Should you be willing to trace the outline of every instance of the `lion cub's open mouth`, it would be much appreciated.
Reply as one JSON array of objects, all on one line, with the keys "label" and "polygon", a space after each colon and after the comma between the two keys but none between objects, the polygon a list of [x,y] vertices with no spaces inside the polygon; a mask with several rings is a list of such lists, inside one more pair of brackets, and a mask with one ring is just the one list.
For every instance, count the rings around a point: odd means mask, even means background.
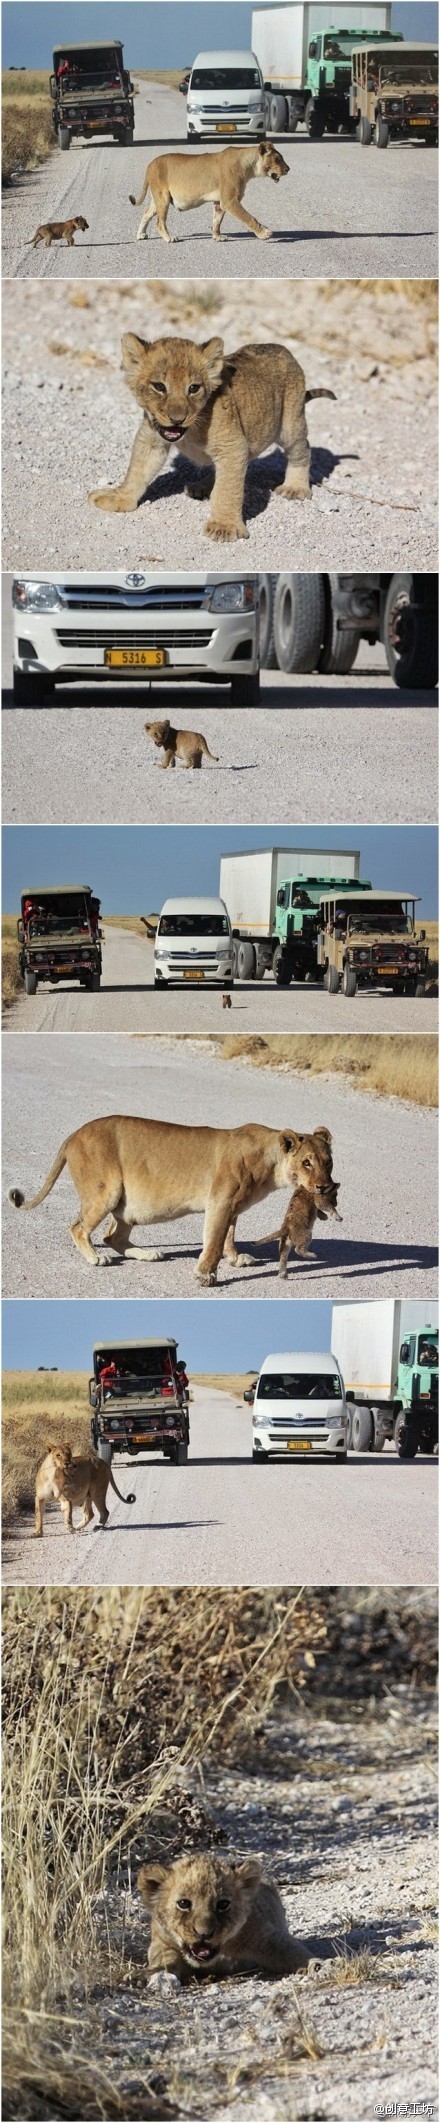
[{"label": "lion cub's open mouth", "polygon": [[183,422],[177,425],[166,427],[155,420],[154,425],[157,431],[162,438],[170,442],[174,440],[179,440],[185,431],[185,423]]},{"label": "lion cub's open mouth", "polygon": [[211,1961],[217,1957],[219,1948],[217,1946],[211,1947],[206,1942],[202,1941],[184,1949],[192,1959],[204,1964]]}]

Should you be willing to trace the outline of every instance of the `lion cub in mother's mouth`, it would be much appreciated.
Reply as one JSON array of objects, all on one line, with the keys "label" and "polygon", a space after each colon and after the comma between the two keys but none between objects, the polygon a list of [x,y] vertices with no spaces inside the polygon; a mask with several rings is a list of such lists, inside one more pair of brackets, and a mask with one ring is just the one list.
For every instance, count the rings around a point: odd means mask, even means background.
[{"label": "lion cub in mother's mouth", "polygon": [[309,1259],[317,1258],[310,1250],[310,1242],[316,1217],[325,1220],[332,1215],[339,1221],[343,1221],[337,1206],[339,1184],[329,1178],[326,1183],[316,1186],[312,1192],[303,1185],[299,1186],[292,1196],[281,1228],[265,1236],[264,1240],[254,1240],[253,1244],[262,1245],[275,1239],[279,1240],[279,1276],[286,1278],[289,1254],[293,1249],[298,1257]]},{"label": "lion cub in mother's mouth", "polygon": [[283,1905],[277,1887],[264,1872],[260,1859],[252,1856],[242,1860],[197,1853],[183,1856],[169,1866],[148,1862],[139,1872],[138,1885],[151,1917],[151,1941],[147,1958],[150,1972],[165,1970],[176,1975],[183,1984],[195,1976],[210,1974],[217,1976],[253,1970],[277,1978],[306,1966],[311,1956],[290,1934]]},{"label": "lion cub in mother's mouth", "polygon": [[211,754],[203,734],[187,731],[179,731],[171,726],[169,720],[147,723],[144,727],[147,734],[157,749],[163,749],[165,755],[159,766],[164,769],[176,767],[176,757],[186,769],[201,769],[203,754],[216,763],[218,763],[217,755]]}]

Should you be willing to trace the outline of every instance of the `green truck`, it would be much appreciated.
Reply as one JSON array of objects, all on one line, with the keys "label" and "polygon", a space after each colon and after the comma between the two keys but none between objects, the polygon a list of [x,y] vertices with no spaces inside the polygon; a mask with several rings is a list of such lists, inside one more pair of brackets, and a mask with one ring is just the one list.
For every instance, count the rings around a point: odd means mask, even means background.
[{"label": "green truck", "polygon": [[402,44],[402,34],[391,30],[391,5],[377,5],[377,0],[370,0],[370,6],[342,6],[337,9],[336,22],[332,21],[332,7],[292,4],[257,8],[252,14],[252,46],[262,71],[267,102],[269,132],[294,132],[303,121],[310,139],[320,139],[324,133],[353,132],[355,123],[350,114],[350,92],[352,80],[352,53],[357,44]]},{"label": "green truck", "polygon": [[343,1375],[349,1419],[348,1446],[356,1452],[381,1452],[388,1440],[393,1443],[400,1459],[413,1459],[419,1451],[430,1456],[438,1450],[438,1307],[420,1302],[391,1300],[333,1305],[331,1347]]},{"label": "green truck", "polygon": [[369,879],[360,879],[358,851],[271,848],[221,856],[220,890],[232,927],[234,981],[260,980],[271,971],[277,986],[289,986],[292,981],[321,983],[328,992],[354,996],[358,986],[385,987],[393,992],[424,993],[428,969],[428,954],[424,930],[416,931],[414,895],[374,891]]}]

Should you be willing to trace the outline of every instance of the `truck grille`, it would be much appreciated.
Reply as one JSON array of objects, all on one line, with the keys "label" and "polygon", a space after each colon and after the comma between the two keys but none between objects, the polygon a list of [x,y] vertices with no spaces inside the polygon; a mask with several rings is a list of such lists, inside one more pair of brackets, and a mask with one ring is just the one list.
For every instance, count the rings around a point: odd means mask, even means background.
[{"label": "truck grille", "polygon": [[178,649],[188,650],[209,648],[213,638],[213,630],[171,629],[155,628],[154,633],[150,630],[130,628],[124,631],[110,624],[101,630],[85,628],[56,629],[56,639],[64,649],[97,650],[112,648],[124,650],[146,650],[154,642],[154,647],[172,651]]}]

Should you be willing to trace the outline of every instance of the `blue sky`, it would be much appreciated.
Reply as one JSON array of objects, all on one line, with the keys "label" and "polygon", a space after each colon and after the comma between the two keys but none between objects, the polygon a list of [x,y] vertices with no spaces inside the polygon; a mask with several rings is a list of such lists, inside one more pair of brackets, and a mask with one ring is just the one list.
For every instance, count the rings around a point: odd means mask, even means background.
[{"label": "blue sky", "polygon": [[220,853],[272,846],[359,849],[361,857],[360,874],[384,889],[408,890],[421,895],[419,918],[435,919],[437,908],[437,835],[435,827],[339,827],[273,829],[212,827],[6,827],[3,832],[3,913],[18,912],[21,891],[51,885],[82,882],[90,885],[102,901],[103,913],[149,913],[159,910],[167,896],[219,893]]},{"label": "blue sky", "polygon": [[[67,1],[41,0],[6,0],[3,9],[3,67],[26,64],[30,68],[50,68],[53,42],[88,40],[114,34],[123,37],[127,65],[144,69],[190,66],[198,50],[205,48],[250,48],[252,8],[245,0],[162,0],[159,7],[150,0],[95,0],[86,5],[80,0]],[[431,0],[397,0],[392,9],[392,27],[408,38],[438,39],[437,9]],[[333,19],[338,20],[336,0]]]},{"label": "blue sky", "polygon": [[3,1369],[35,1370],[41,1364],[63,1370],[91,1371],[93,1345],[100,1339],[171,1335],[179,1342],[179,1352],[186,1360],[190,1371],[213,1372],[258,1370],[264,1357],[272,1351],[292,1348],[323,1351],[330,1346],[331,1304],[323,1302],[273,1301],[270,1308],[248,1301],[204,1305],[200,1300],[180,1302],[99,1302],[77,1301],[4,1301],[3,1306]]}]

